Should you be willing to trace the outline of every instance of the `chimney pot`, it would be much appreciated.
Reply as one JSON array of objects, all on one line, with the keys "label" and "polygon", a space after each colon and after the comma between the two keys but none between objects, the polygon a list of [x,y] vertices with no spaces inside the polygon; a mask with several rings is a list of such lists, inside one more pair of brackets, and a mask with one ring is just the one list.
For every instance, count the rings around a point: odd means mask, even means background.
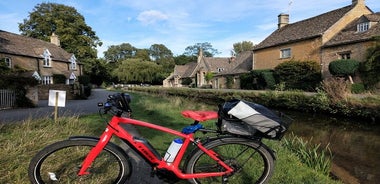
[{"label": "chimney pot", "polygon": [[278,29],[279,29],[287,25],[288,25],[289,21],[289,14],[280,13],[282,14],[278,15]]},{"label": "chimney pot", "polygon": [[58,46],[59,48],[60,46],[60,41],[57,35],[53,32],[51,36],[50,37],[50,42]]}]

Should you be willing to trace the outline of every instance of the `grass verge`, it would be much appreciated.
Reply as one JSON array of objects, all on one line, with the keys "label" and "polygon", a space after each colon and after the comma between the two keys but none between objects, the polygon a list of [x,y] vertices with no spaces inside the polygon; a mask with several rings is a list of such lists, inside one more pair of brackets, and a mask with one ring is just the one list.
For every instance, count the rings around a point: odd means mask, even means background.
[{"label": "grass verge", "polygon": [[[17,124],[0,125],[0,166],[0,183],[29,183],[27,177],[27,169],[29,162],[34,155],[45,146],[52,143],[74,135],[89,135],[96,136],[100,135],[105,126],[105,122],[97,114],[85,116],[77,117],[60,118],[56,124],[51,118],[44,118],[36,120],[26,120]],[[132,93],[132,106],[134,118],[173,128],[179,130],[191,123],[191,120],[183,118],[180,114],[181,110],[189,109],[200,110],[216,110],[216,106],[210,106],[199,102],[195,102],[190,99],[186,99],[177,97],[171,98],[156,97],[142,94]],[[269,182],[274,184],[281,183],[340,183],[333,180],[323,173],[307,166],[298,156],[279,141],[264,141],[267,145],[276,151],[277,157],[275,172],[273,177]],[[154,144],[157,150],[163,154],[172,140],[172,136],[149,130],[142,128],[138,128],[141,135],[149,140],[153,146]],[[214,122],[206,122],[204,126],[214,126]]]}]

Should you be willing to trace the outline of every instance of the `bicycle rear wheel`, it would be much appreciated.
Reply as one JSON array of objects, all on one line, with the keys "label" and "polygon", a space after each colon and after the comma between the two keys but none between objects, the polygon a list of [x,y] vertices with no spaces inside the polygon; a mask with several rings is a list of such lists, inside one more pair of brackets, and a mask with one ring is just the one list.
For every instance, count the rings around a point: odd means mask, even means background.
[{"label": "bicycle rear wheel", "polygon": [[[217,153],[220,158],[234,169],[234,173],[229,176],[200,178],[189,179],[190,183],[198,184],[203,183],[211,184],[216,183],[248,184],[257,183],[267,183],[272,174],[274,169],[274,159],[273,155],[265,145],[259,142],[253,142],[252,140],[240,138],[232,137],[230,138],[225,138],[217,139],[205,144],[205,147],[212,150]],[[197,149],[190,157],[185,167],[187,173],[195,173],[218,172],[225,170],[222,167],[201,150]]]},{"label": "bicycle rear wheel", "polygon": [[46,147],[38,153],[36,155],[30,162],[28,173],[30,181],[35,184],[50,183],[124,183],[130,175],[131,169],[130,163],[126,155],[114,145],[108,144],[94,161],[88,170],[90,174],[82,176],[77,175],[83,161],[89,152],[97,143],[96,141],[88,140],[65,140],[53,144]]}]

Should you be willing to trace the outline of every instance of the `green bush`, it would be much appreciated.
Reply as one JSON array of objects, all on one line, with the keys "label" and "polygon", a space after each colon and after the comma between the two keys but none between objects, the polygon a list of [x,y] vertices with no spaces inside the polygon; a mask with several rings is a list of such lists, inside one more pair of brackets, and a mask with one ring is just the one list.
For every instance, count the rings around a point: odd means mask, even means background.
[{"label": "green bush", "polygon": [[78,79],[79,83],[84,85],[88,85],[90,82],[90,77],[86,75],[81,75],[83,76],[79,76]]},{"label": "green bush", "polygon": [[189,85],[192,83],[192,79],[190,78],[186,78],[182,79],[182,80],[181,84],[184,85],[188,86]]},{"label": "green bush", "polygon": [[273,75],[273,70],[254,70],[249,73],[250,74],[245,74],[240,77],[241,83],[241,88],[244,89],[252,89],[257,90],[270,89],[274,89],[276,84],[276,83],[275,79]]},{"label": "green bush", "polygon": [[316,87],[320,84],[322,78],[320,71],[320,65],[313,61],[299,61],[291,60],[282,63],[275,67],[274,72],[276,78],[279,83],[284,82],[286,89],[297,89],[309,91],[315,91]]},{"label": "green bush", "polygon": [[352,84],[351,87],[351,92],[355,94],[363,93],[365,91],[365,87],[363,83],[354,83],[356,84]]},{"label": "green bush", "polygon": [[336,60],[331,62],[329,65],[329,71],[332,75],[337,76],[343,76],[345,77],[350,75],[354,75],[354,74],[357,70],[359,67],[359,62],[355,60],[351,59],[339,59],[341,60]]}]

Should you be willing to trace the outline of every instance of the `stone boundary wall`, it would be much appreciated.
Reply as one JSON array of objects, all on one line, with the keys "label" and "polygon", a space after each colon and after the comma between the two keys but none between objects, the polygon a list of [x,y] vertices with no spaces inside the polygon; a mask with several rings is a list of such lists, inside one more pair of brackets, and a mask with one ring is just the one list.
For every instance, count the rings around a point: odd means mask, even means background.
[{"label": "stone boundary wall", "polygon": [[72,85],[60,84],[53,84],[49,85],[39,85],[38,88],[38,96],[39,100],[48,100],[49,96],[49,90],[59,90],[66,91],[66,100],[72,100],[76,97],[75,96],[73,92],[73,87]]}]

